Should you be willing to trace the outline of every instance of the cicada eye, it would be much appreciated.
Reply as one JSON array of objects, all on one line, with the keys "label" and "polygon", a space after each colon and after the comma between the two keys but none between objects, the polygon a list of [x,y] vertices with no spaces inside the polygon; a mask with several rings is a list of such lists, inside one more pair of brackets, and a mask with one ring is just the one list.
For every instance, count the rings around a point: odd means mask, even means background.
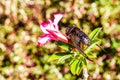
[{"label": "cicada eye", "polygon": [[66,29],[66,34],[68,35],[70,33],[70,29],[72,28],[68,27]]},{"label": "cicada eye", "polygon": [[74,28],[74,27],[75,26],[71,25],[67,27],[66,28],[66,33],[67,35],[71,34]]},{"label": "cicada eye", "polygon": [[67,34],[69,30],[68,29],[70,28],[66,27],[66,34]]}]

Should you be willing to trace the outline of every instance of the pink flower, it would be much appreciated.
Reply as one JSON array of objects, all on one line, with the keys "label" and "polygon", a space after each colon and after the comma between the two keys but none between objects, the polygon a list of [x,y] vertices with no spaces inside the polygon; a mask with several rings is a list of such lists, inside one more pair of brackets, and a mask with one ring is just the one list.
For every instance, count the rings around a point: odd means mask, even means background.
[{"label": "pink flower", "polygon": [[55,41],[59,40],[67,43],[68,41],[68,40],[59,30],[59,28],[58,23],[63,16],[62,14],[54,14],[54,20],[53,21],[51,20],[47,21],[49,22],[44,22],[40,24],[41,31],[42,30],[45,34],[44,35],[39,37],[38,40],[38,46],[44,45],[45,44],[51,41],[52,40],[57,40]]}]

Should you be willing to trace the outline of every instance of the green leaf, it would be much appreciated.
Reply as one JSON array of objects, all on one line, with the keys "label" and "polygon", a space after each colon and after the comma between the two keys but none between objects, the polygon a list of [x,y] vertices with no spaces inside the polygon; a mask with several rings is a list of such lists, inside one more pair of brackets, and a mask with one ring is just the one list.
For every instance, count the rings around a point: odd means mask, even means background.
[{"label": "green leaf", "polygon": [[77,75],[79,75],[82,69],[82,61],[80,59],[79,62],[77,66],[75,67],[77,67],[76,72]]},{"label": "green leaf", "polygon": [[63,56],[60,58],[59,57],[58,64],[61,63],[65,62],[65,60],[70,58],[72,56],[70,54]]},{"label": "green leaf", "polygon": [[91,45],[88,47],[87,48],[85,51],[85,53],[89,53],[95,46],[95,45],[100,43],[102,41],[100,40],[93,40],[92,42],[91,40]]},{"label": "green leaf", "polygon": [[89,37],[91,40],[91,41],[95,39],[102,29],[103,28],[97,28],[95,29],[90,33]]},{"label": "green leaf", "polygon": [[82,62],[82,66],[85,67],[87,66],[87,63],[85,58],[83,58]]},{"label": "green leaf", "polygon": [[76,74],[77,66],[79,62],[78,58],[77,60],[76,58],[73,63],[72,61],[72,64],[70,65],[70,69],[72,73],[72,74]]},{"label": "green leaf", "polygon": [[74,61],[74,59],[72,59],[69,63],[70,66]]},{"label": "green leaf", "polygon": [[58,43],[59,47],[67,51],[70,51],[70,47],[71,49],[70,45],[67,44],[59,41]]},{"label": "green leaf", "polygon": [[76,59],[71,63],[70,68],[70,69],[73,75],[74,73],[74,75],[77,74],[78,75],[82,67],[81,65],[80,67],[81,61],[78,59]]},{"label": "green leaf", "polygon": [[92,53],[87,53],[87,56],[91,59],[95,59],[97,57],[96,54]]},{"label": "green leaf", "polygon": [[51,56],[50,57],[48,60],[48,62],[59,59],[60,58],[63,56],[67,55],[69,53],[57,53],[55,54],[54,54]]}]

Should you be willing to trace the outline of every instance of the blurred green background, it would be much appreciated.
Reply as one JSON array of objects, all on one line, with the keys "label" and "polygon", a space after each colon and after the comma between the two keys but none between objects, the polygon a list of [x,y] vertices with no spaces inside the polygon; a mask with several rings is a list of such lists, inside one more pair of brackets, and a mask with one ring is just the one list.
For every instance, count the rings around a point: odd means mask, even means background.
[{"label": "blurred green background", "polygon": [[62,52],[63,50],[58,47],[54,41],[51,42],[39,48],[37,44],[38,37],[42,35],[43,33],[40,28],[39,25],[41,22],[46,21],[51,18],[53,13],[63,13],[64,15],[60,23],[60,29],[63,33],[65,28],[65,27],[69,25],[70,24],[74,24],[81,28],[86,34],[88,34],[96,28],[101,27],[102,27],[102,30],[99,35],[99,38],[103,40],[100,46],[106,50],[106,54],[103,50],[99,49],[96,45],[96,47],[92,53],[97,55],[97,64],[93,63],[89,63],[88,66],[88,72],[89,76],[88,80],[120,80],[120,0],[0,0],[0,80],[81,80],[81,76],[72,75],[67,64],[57,64],[54,62],[49,62],[47,61],[52,54],[58,52]]}]

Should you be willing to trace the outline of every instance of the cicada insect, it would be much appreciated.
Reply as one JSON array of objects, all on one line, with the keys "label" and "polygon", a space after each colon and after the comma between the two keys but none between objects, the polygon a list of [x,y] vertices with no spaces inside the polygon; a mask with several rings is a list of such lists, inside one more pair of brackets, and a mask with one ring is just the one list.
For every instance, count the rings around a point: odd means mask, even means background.
[{"label": "cicada insect", "polygon": [[90,44],[90,40],[88,36],[81,30],[73,25],[72,25],[66,28],[66,35],[67,35],[74,45],[74,47],[76,47],[83,56],[87,59],[91,61],[93,61],[84,53],[83,49],[84,45],[85,45],[89,46]]}]

